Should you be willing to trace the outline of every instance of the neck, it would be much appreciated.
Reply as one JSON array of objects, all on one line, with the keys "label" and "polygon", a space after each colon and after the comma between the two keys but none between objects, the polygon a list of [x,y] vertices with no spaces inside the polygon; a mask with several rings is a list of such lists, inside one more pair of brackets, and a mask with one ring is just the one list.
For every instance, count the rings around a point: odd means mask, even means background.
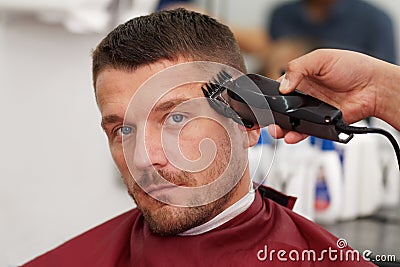
[{"label": "neck", "polygon": [[222,210],[226,209],[241,199],[246,195],[248,194],[249,190],[252,185],[250,179],[250,173],[247,165],[246,169],[242,178],[238,183],[236,187],[233,188],[232,197],[223,208]]},{"label": "neck", "polygon": [[308,15],[310,19],[313,23],[321,23],[325,22],[328,18],[332,5],[334,4],[335,0],[326,0],[322,1],[318,0],[308,0],[304,3],[306,3],[306,8]]}]

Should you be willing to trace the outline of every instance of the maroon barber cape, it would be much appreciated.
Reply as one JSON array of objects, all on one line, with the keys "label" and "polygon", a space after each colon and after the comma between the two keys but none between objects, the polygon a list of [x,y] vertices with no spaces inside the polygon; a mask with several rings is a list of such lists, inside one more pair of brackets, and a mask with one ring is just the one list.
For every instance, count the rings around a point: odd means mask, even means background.
[{"label": "maroon barber cape", "polygon": [[281,194],[269,188],[261,187],[257,190],[256,199],[247,210],[233,219],[206,233],[193,236],[176,236],[164,237],[153,235],[140,212],[136,209],[131,210],[67,242],[55,249],[23,265],[29,267],[50,267],[127,266],[141,266],[145,267],[156,266],[178,267],[183,266],[290,266],[375,266],[371,263],[364,261],[362,255],[343,244],[337,243],[338,239],[316,224],[291,211],[295,199]]}]

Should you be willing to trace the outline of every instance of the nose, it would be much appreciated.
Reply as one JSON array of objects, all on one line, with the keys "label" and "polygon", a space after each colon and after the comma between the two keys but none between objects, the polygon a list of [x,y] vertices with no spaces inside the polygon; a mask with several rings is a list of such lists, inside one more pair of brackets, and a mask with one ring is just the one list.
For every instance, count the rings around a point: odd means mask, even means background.
[{"label": "nose", "polygon": [[160,134],[155,130],[148,129],[143,133],[137,133],[134,152],[133,159],[135,169],[143,171],[149,168],[154,168],[158,169],[166,165],[168,161],[163,150]]}]

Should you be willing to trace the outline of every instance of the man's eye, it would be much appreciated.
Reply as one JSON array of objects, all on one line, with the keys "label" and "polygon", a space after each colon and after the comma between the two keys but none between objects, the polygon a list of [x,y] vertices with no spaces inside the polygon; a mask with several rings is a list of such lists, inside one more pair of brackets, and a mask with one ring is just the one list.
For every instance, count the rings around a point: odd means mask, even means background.
[{"label": "man's eye", "polygon": [[179,123],[183,121],[184,117],[182,114],[173,114],[171,117],[171,118],[175,123]]},{"label": "man's eye", "polygon": [[133,130],[132,127],[126,126],[121,126],[121,127],[117,129],[117,134],[119,135],[123,135],[123,136],[131,134]]},{"label": "man's eye", "polygon": [[165,122],[165,124],[170,125],[175,125],[180,124],[185,121],[186,117],[185,115],[178,113],[173,113],[168,116]]}]

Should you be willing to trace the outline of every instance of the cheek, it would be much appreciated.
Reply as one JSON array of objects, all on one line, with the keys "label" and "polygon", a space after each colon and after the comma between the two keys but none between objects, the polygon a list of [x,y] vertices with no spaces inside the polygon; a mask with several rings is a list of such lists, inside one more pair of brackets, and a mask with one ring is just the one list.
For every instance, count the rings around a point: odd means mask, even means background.
[{"label": "cheek", "polygon": [[120,172],[123,176],[127,176],[126,175],[129,171],[127,166],[126,163],[122,147],[122,145],[118,145],[110,144],[110,146],[109,146],[112,157]]},{"label": "cheek", "polygon": [[181,152],[187,159],[192,160],[197,160],[201,157],[205,157],[209,158],[221,149],[221,145],[225,146],[230,144],[229,137],[226,130],[222,126],[215,122],[211,122],[208,120],[200,120],[199,122],[191,124],[183,128],[179,136],[179,147]]},{"label": "cheek", "polygon": [[185,158],[192,161],[197,160],[200,156],[201,158],[200,146],[201,140],[205,139],[200,136],[190,136],[192,137],[184,136],[180,136],[178,141],[179,151],[183,156]]}]

